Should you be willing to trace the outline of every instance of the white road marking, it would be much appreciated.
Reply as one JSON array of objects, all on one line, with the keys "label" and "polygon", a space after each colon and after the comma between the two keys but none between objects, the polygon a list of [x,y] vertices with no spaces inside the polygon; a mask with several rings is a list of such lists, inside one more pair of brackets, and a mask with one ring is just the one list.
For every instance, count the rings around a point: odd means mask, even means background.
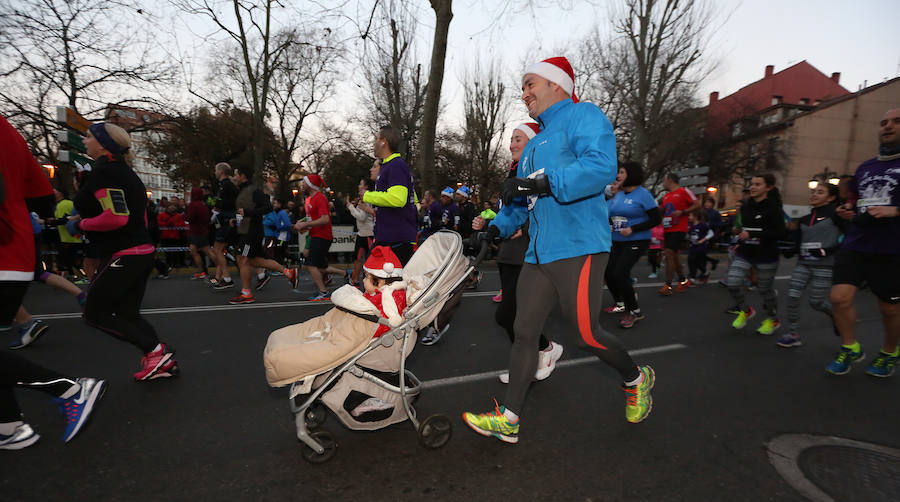
[{"label": "white road marking", "polygon": [[[426,381],[422,382],[422,388],[428,389],[468,383],[486,380],[491,380],[497,378],[500,374],[505,372],[505,370],[499,370],[479,373],[468,375]],[[628,353],[633,356],[657,353],[683,349],[688,347],[682,344],[670,344],[668,345],[657,346],[632,350]],[[594,356],[580,358],[567,360],[558,362],[556,367],[567,367],[581,365],[598,361],[598,358]]]},{"label": "white road marking", "polygon": [[[150,315],[203,312],[238,311],[253,309],[263,309],[312,306],[319,305],[331,305],[331,301],[285,301],[283,302],[273,302],[238,305],[225,304],[217,305],[157,308],[140,310],[142,315]],[[32,313],[32,316],[45,320],[62,319],[73,319],[82,317],[81,312],[72,312],[68,313],[56,313],[42,314]],[[497,295],[500,291],[472,291],[463,294],[463,298],[493,296]],[[663,282],[639,283],[634,285],[635,288],[653,288],[662,286]],[[777,276],[775,280],[787,280],[791,276]]]}]

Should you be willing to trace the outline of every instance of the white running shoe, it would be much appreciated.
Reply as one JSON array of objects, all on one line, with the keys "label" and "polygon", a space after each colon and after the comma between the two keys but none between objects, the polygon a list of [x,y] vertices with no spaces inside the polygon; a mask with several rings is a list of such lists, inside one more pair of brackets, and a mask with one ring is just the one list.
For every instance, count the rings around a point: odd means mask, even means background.
[{"label": "white running shoe", "polygon": [[[535,380],[542,380],[548,378],[555,368],[557,362],[560,358],[563,352],[563,348],[559,343],[550,342],[550,346],[543,351],[539,351],[538,366],[535,375]],[[509,380],[509,372],[504,372],[497,376],[502,384],[508,384]]]},{"label": "white running shoe", "polygon": [[535,380],[542,380],[548,378],[554,370],[557,362],[563,354],[563,348],[559,343],[550,342],[550,346],[539,353],[538,368],[535,375]]}]

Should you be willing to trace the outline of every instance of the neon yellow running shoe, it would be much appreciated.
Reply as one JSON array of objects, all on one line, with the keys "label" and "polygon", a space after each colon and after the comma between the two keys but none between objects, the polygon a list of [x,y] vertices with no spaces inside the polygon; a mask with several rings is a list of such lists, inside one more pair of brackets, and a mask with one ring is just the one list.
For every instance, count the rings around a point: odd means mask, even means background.
[{"label": "neon yellow running shoe", "polygon": [[736,329],[740,329],[744,328],[749,320],[756,315],[756,312],[751,306],[748,310],[739,312],[736,319],[732,322],[732,327]]},{"label": "neon yellow running shoe", "polygon": [[463,412],[463,419],[470,428],[479,434],[486,436],[492,436],[502,441],[509,443],[516,443],[518,439],[519,423],[511,424],[504,415],[505,408],[499,405],[495,399],[495,409],[491,412],[479,414],[475,414],[468,412]]},{"label": "neon yellow running shoe", "polygon": [[774,333],[780,326],[780,322],[773,318],[766,318],[762,323],[760,327],[757,329],[757,333],[761,335],[770,335]]},{"label": "neon yellow running shoe", "polygon": [[634,386],[623,386],[623,389],[626,393],[626,418],[629,423],[637,423],[643,421],[649,414],[652,408],[652,397],[650,392],[654,385],[655,381],[655,371],[649,366],[640,366],[639,369],[643,376],[642,382]]}]

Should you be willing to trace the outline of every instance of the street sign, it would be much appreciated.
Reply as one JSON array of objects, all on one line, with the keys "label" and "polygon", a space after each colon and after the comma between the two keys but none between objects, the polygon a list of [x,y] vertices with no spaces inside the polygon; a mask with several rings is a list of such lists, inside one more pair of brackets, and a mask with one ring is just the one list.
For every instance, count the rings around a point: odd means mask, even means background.
[{"label": "street sign", "polygon": [[61,124],[64,124],[68,127],[84,134],[86,134],[89,126],[93,123],[86,119],[74,110],[64,106],[56,106],[56,112],[57,116],[56,121]]},{"label": "street sign", "polygon": [[57,133],[57,138],[61,145],[67,146],[78,152],[85,153],[86,149],[83,141],[83,137],[76,133],[68,130],[59,130]]},{"label": "street sign", "polygon": [[681,177],[696,175],[704,175],[708,174],[709,170],[709,166],[697,166],[699,167],[683,169],[674,172]]},{"label": "street sign", "polygon": [[90,171],[94,162],[89,158],[76,152],[65,150],[60,150],[57,157],[60,162],[70,163],[78,172],[83,171]]}]

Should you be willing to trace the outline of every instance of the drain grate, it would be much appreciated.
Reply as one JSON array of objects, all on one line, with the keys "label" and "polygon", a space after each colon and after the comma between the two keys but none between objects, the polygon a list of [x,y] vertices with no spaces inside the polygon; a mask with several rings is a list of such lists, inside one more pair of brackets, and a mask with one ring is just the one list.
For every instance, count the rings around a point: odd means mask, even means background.
[{"label": "drain grate", "polygon": [[807,479],[836,500],[864,500],[870,502],[895,502],[900,492],[900,458],[874,451],[848,446],[826,445],[818,445],[805,448],[797,459],[797,463]]}]

